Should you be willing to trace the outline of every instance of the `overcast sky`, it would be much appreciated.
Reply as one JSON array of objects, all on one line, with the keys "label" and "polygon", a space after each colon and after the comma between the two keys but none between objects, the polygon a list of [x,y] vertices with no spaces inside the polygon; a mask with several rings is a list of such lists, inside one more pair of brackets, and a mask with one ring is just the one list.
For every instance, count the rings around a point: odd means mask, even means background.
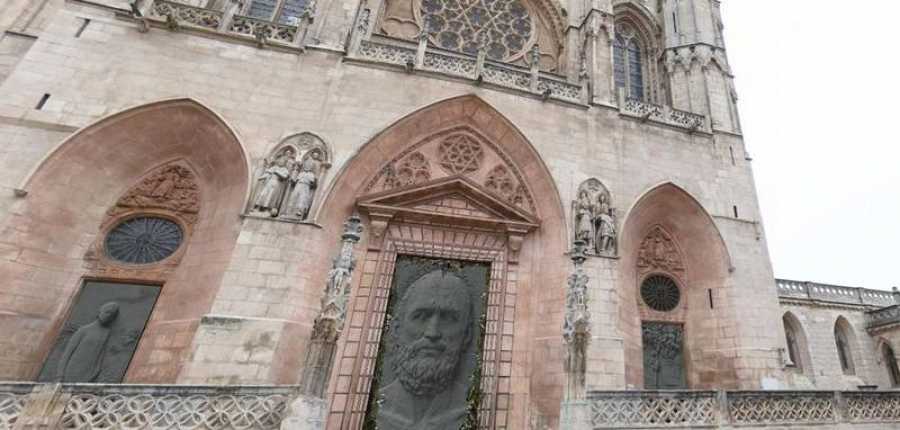
[{"label": "overcast sky", "polygon": [[753,164],[771,256],[776,277],[879,289],[900,286],[900,142],[900,55],[900,2],[892,0],[723,0],[722,5],[729,59],[734,70],[745,139]]}]

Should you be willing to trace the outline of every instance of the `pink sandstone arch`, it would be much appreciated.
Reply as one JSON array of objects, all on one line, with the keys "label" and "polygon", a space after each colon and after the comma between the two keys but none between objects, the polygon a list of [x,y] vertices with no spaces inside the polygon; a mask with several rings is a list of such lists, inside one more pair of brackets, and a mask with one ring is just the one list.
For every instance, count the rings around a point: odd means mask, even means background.
[{"label": "pink sandstone arch", "polygon": [[[179,265],[168,275],[155,281],[163,284],[160,296],[126,375],[126,382],[174,383],[200,317],[208,311],[240,228],[239,217],[249,187],[249,172],[246,152],[234,131],[216,114],[194,100],[174,99],[134,107],[104,118],[73,134],[50,153],[22,184],[28,195],[15,203],[11,214],[1,227],[0,246],[16,252],[0,263],[0,278],[11,280],[1,292],[0,325],[19,334],[10,341],[15,367],[3,367],[1,378],[27,381],[36,375],[66,316],[67,310],[85,277],[92,276],[85,266],[85,255],[100,236],[100,229],[108,211],[127,190],[156,168],[176,161],[193,172],[200,191],[199,211]],[[141,271],[123,268],[104,280],[146,280]],[[35,346],[27,349],[20,346],[25,335]]]},{"label": "pink sandstone arch", "polygon": [[[562,329],[566,278],[571,264],[565,256],[568,247],[564,211],[555,183],[541,157],[525,136],[504,116],[477,96],[467,95],[442,101],[420,109],[404,117],[375,136],[350,159],[338,174],[327,193],[318,218],[326,232],[325,237],[339,238],[342,223],[356,208],[357,200],[385,165],[395,159],[424,138],[442,130],[465,128],[482,136],[506,156],[509,163],[520,172],[528,189],[535,198],[534,214],[539,220],[539,227],[526,236],[516,267],[517,272],[513,348],[511,364],[514,371],[509,396],[502,401],[509,401],[510,419],[518,421],[509,428],[523,428],[527,409],[537,409],[541,414],[554,419],[558,414],[564,383],[562,363]],[[366,219],[366,233],[362,243],[357,246],[358,259],[370,261],[371,223]],[[336,388],[348,382],[338,377],[339,368],[333,374],[329,391],[332,402]],[[353,289],[360,290],[360,284],[370,278],[363,270],[354,274]],[[337,241],[333,240],[327,255],[332,257],[337,250]],[[344,350],[345,335],[338,346],[339,354]],[[336,418],[346,425],[349,418]],[[318,285],[324,285],[324,271]],[[340,355],[336,361],[336,368],[341,364]],[[348,308],[353,309],[356,304],[352,300]]]},{"label": "pink sandstone arch", "polygon": [[[643,357],[641,338],[641,316],[638,290],[641,279],[638,272],[638,255],[642,241],[653,229],[660,227],[671,237],[682,255],[684,270],[676,277],[681,283],[683,315],[680,319],[685,328],[684,352],[687,383],[690,388],[735,387],[737,382],[734,359],[721,353],[723,345],[721,332],[733,331],[736,323],[726,310],[730,306],[727,284],[731,266],[727,248],[711,217],[695,198],[674,183],[664,183],[651,189],[638,198],[626,215],[620,237],[620,261],[621,275],[618,286],[619,304],[619,328],[625,342],[626,384],[630,387],[643,388]],[[712,293],[713,307],[709,306]]]}]

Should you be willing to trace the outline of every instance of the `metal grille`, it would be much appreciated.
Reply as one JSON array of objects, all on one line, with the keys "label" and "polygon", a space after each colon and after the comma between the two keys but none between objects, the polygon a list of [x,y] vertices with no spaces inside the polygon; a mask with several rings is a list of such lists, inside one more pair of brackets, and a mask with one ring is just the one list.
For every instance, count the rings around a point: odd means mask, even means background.
[{"label": "metal grille", "polygon": [[678,288],[674,281],[668,277],[661,275],[654,275],[647,278],[641,285],[641,296],[644,302],[652,309],[663,312],[668,312],[674,310],[678,305],[680,301],[680,293]]},{"label": "metal grille", "polygon": [[158,217],[143,216],[126,220],[115,227],[106,237],[106,251],[108,256],[118,261],[133,264],[147,264],[161,261],[170,256],[177,250],[183,240],[183,231],[178,224],[170,220]]}]

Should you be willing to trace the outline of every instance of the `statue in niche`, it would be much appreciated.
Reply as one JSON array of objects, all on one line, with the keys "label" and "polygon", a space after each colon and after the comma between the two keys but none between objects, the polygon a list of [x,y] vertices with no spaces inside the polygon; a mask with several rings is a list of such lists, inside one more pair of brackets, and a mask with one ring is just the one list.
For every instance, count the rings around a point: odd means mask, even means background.
[{"label": "statue in niche", "polygon": [[302,220],[307,218],[313,199],[322,163],[322,156],[319,150],[315,149],[310,151],[302,162],[295,165],[293,174],[291,179],[294,184],[289,200],[289,216],[294,216]]},{"label": "statue in niche", "polygon": [[580,240],[584,242],[589,252],[595,255],[615,255],[617,230],[614,210],[611,206],[609,192],[597,179],[590,179],[579,187],[578,198],[573,204],[573,211],[575,218],[575,240]]},{"label": "statue in niche", "polygon": [[287,186],[291,175],[290,167],[292,151],[284,151],[278,156],[274,162],[266,167],[263,173],[258,179],[260,183],[260,189],[254,200],[253,209],[260,212],[266,212],[272,217],[276,217],[279,215]]},{"label": "statue in niche", "polygon": [[119,304],[111,300],[100,307],[96,320],[79,328],[69,340],[58,364],[57,381],[84,383],[95,382],[103,369],[103,357],[106,350],[112,325],[118,316],[119,310]]},{"label": "statue in niche", "polygon": [[596,250],[598,253],[613,254],[615,250],[616,233],[615,216],[612,209],[607,202],[601,200],[600,209],[597,218],[598,229],[596,242],[597,246]]},{"label": "statue in niche", "polygon": [[393,347],[387,360],[397,378],[378,392],[379,399],[383,399],[376,415],[377,428],[381,430],[405,430],[410,429],[455,430],[460,428],[468,413],[467,401],[468,389],[466,378],[459,375],[460,362],[473,337],[474,301],[463,279],[444,270],[435,270],[421,277],[410,285],[400,300],[390,331]]}]

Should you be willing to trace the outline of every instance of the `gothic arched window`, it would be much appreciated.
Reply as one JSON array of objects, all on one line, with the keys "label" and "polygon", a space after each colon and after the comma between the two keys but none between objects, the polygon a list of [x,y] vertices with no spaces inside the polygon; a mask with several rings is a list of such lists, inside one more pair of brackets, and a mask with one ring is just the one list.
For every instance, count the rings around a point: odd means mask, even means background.
[{"label": "gothic arched window", "polygon": [[897,360],[894,352],[890,345],[884,343],[882,349],[883,359],[885,364],[887,367],[892,387],[896,387],[900,386],[900,368],[898,368]]},{"label": "gothic arched window", "polygon": [[641,100],[645,99],[644,76],[644,50],[636,30],[631,26],[625,23],[616,25],[616,35],[613,42],[614,58],[614,75],[616,88],[625,90],[627,98]]},{"label": "gothic arched window", "polygon": [[533,45],[536,31],[535,22],[525,5],[520,0],[422,0],[420,12],[429,37],[438,46],[445,49],[475,55],[483,43],[488,58],[499,61],[511,61],[522,56]]},{"label": "gothic arched window", "polygon": [[848,323],[843,318],[839,318],[835,325],[834,334],[838,356],[841,368],[844,374],[849,375],[855,375],[855,370],[852,355],[849,331],[850,328]]},{"label": "gothic arched window", "polygon": [[786,313],[783,317],[783,324],[785,332],[786,343],[788,356],[790,361],[797,370],[804,371],[804,358],[801,353],[802,345],[802,334],[800,331],[799,323],[791,313]]},{"label": "gothic arched window", "polygon": [[314,3],[310,0],[251,0],[246,10],[246,15],[255,18],[266,20],[275,21],[282,24],[297,25],[297,23]]}]

